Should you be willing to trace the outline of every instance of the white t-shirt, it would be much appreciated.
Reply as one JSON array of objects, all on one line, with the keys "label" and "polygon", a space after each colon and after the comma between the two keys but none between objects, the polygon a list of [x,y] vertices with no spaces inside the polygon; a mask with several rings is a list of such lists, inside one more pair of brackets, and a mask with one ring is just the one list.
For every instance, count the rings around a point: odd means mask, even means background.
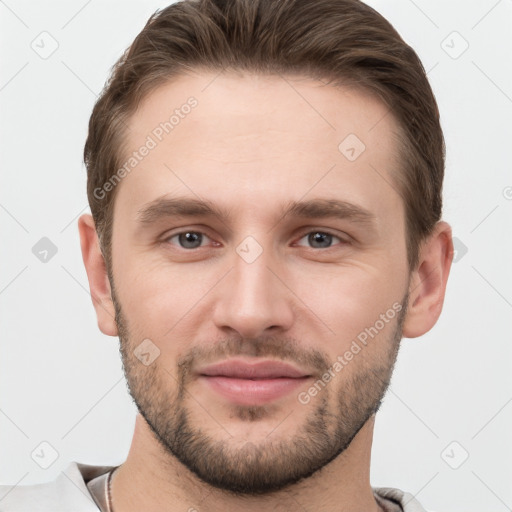
[{"label": "white t-shirt", "polygon": [[[96,466],[71,462],[66,468],[54,481],[46,483],[33,485],[0,485],[0,512],[102,512],[102,500],[101,495],[106,475],[115,466]],[[376,500],[386,512],[427,512],[411,494],[392,488],[374,487],[373,491]],[[93,496],[91,489],[99,498]]]}]

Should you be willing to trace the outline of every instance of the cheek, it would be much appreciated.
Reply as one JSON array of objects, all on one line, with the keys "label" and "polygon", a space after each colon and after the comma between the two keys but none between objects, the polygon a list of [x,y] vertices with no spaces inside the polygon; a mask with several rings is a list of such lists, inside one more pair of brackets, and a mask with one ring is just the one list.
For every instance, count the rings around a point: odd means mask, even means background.
[{"label": "cheek", "polygon": [[195,311],[199,311],[202,301],[218,280],[218,272],[201,270],[197,265],[171,265],[161,259],[153,261],[148,257],[142,266],[142,259],[130,262],[127,258],[120,266],[116,286],[124,314],[128,321],[131,338],[151,339],[162,351],[176,353],[186,348],[180,339],[184,339],[184,331],[191,331],[191,326],[198,326],[197,317],[194,321]]},{"label": "cheek", "polygon": [[307,318],[315,322],[324,322],[328,327],[326,339],[332,339],[337,350],[345,349],[362,333],[361,338],[364,339],[364,334],[368,328],[374,334],[376,322],[379,336],[386,336],[395,325],[397,313],[401,308],[401,303],[406,287],[405,277],[397,271],[393,279],[389,277],[394,275],[391,267],[387,273],[381,269],[358,266],[347,268],[338,268],[327,276],[319,274],[313,276],[305,283],[297,284],[296,293],[308,307]]}]

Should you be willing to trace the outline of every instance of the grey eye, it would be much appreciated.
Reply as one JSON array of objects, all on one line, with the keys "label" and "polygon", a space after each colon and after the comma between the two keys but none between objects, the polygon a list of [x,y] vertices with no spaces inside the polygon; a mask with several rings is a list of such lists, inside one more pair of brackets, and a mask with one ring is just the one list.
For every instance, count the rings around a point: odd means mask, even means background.
[{"label": "grey eye", "polygon": [[308,241],[312,247],[319,248],[323,248],[330,247],[332,244],[333,235],[326,233],[319,232],[315,232],[308,235]]},{"label": "grey eye", "polygon": [[343,241],[339,237],[326,232],[320,231],[313,231],[302,237],[298,244],[302,246],[308,246],[317,249],[323,249],[331,247],[333,245],[333,241],[336,240],[339,242]]},{"label": "grey eye", "polygon": [[180,233],[169,238],[170,243],[173,239],[177,239],[179,245],[183,248],[188,249],[192,249],[200,247],[202,244],[204,235],[202,233],[191,231]]}]

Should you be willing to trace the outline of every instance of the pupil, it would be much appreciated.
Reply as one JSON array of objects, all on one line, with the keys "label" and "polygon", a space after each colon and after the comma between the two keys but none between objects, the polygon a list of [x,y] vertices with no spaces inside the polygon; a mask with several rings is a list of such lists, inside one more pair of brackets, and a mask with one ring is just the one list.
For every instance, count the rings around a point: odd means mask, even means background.
[{"label": "pupil", "polygon": [[202,239],[202,235],[198,233],[192,232],[187,232],[179,235],[179,240],[181,245],[186,248],[195,248],[200,246]]},{"label": "pupil", "polygon": [[309,242],[310,242],[312,246],[325,248],[330,246],[332,241],[332,235],[325,233],[315,232],[317,233],[311,233],[309,236]]}]

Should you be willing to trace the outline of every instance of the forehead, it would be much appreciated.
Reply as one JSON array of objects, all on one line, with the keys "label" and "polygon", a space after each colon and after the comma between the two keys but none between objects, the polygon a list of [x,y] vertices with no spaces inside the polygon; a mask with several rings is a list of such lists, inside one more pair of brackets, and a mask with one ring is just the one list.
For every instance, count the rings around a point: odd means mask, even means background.
[{"label": "forehead", "polygon": [[394,135],[398,132],[398,126],[386,105],[367,93],[353,88],[328,85],[310,78],[285,76],[202,72],[177,77],[148,94],[129,120],[123,159],[126,164],[135,152],[139,155],[120,185],[119,197],[133,209],[164,194],[210,195],[214,201],[225,202],[241,201],[297,200],[305,194],[324,196],[335,192],[364,206],[396,207],[397,195],[392,176],[397,171],[398,161]]}]

